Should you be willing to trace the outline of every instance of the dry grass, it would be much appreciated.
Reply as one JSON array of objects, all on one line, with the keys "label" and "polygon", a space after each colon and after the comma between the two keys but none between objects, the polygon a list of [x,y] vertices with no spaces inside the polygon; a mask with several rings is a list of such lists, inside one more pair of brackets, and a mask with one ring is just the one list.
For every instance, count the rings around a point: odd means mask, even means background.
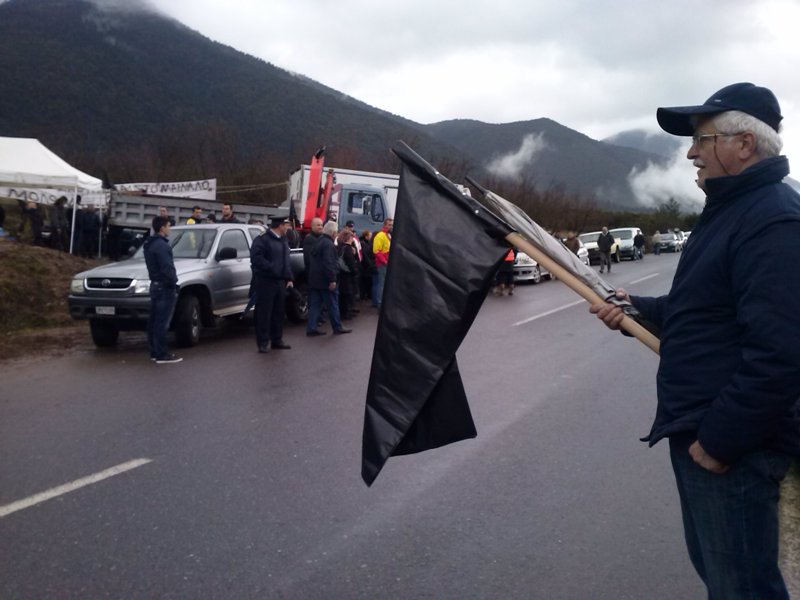
[{"label": "dry grass", "polygon": [[0,333],[0,361],[40,353],[50,354],[67,351],[79,345],[84,346],[91,343],[86,322],[75,322],[69,315],[67,300],[70,280],[74,274],[105,262],[75,257],[66,253],[22,243],[0,239]]}]

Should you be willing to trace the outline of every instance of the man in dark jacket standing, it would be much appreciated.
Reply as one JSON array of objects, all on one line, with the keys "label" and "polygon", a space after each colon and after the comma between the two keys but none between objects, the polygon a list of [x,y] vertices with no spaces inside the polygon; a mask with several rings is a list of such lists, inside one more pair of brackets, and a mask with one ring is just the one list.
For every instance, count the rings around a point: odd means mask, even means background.
[{"label": "man in dark jacket standing", "polygon": [[285,312],[285,301],[286,289],[293,287],[289,248],[285,235],[288,225],[283,217],[273,217],[270,222],[270,229],[254,241],[251,251],[251,265],[253,274],[252,287],[255,293],[255,323],[257,347],[260,353],[267,353],[271,349],[291,349],[290,345],[285,343],[282,337]]},{"label": "man in dark jacket standing", "polygon": [[633,241],[634,249],[634,260],[639,259],[643,259],[644,254],[645,240],[644,236],[640,230],[634,237]]},{"label": "man in dark jacket standing", "polygon": [[177,276],[174,264],[172,249],[169,243],[170,223],[166,217],[157,216],[153,218],[152,225],[155,234],[147,238],[144,243],[144,256],[150,280],[150,295],[151,303],[147,326],[147,336],[151,359],[159,364],[180,362],[182,359],[168,351],[166,336],[177,299]]},{"label": "man in dark jacket standing", "polygon": [[[697,184],[706,193],[706,205],[680,260],[670,293],[656,298],[629,296],[643,316],[661,328],[661,357],[657,380],[658,408],[649,439],[650,446],[667,436],[681,503],[686,541],[692,563],[708,588],[710,598],[789,598],[778,564],[778,505],[780,483],[800,449],[800,346],[786,341],[800,339],[800,317],[796,309],[800,292],[800,272],[787,256],[794,256],[800,233],[800,196],[782,181],[789,173],[788,160],[781,155],[780,123],[782,118],[778,101],[770,90],[746,82],[724,87],[701,105],[658,109],[658,122],[668,133],[692,137],[688,157],[697,169]],[[610,304],[597,304],[591,309],[612,328],[617,328],[622,314]]]},{"label": "man in dark jacket standing", "polygon": [[322,233],[313,248],[308,276],[309,296],[309,317],[307,325],[307,336],[312,337],[326,334],[317,328],[323,301],[327,308],[334,335],[350,333],[351,329],[343,327],[340,317],[338,299],[337,278],[339,271],[338,254],[333,240],[337,233],[337,225],[335,221],[329,221],[323,228]]},{"label": "man in dark jacket standing", "polygon": [[608,272],[611,273],[611,250],[615,242],[613,235],[609,233],[607,227],[603,227],[600,235],[597,240],[597,244],[600,257],[600,273],[604,273],[604,266],[607,267]]}]

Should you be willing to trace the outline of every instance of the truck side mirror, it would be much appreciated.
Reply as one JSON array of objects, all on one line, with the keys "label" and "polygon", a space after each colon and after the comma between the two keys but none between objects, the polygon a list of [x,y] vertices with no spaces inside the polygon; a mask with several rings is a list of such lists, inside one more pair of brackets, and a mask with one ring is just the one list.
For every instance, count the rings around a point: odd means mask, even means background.
[{"label": "truck side mirror", "polygon": [[236,248],[230,247],[223,247],[218,253],[217,257],[217,261],[229,260],[237,258],[237,252]]}]

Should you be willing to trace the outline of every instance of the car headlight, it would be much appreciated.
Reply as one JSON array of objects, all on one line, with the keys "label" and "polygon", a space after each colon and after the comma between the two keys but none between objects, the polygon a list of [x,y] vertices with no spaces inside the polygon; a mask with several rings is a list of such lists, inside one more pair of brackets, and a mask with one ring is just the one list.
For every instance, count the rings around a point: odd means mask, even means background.
[{"label": "car headlight", "polygon": [[519,264],[529,266],[535,264],[535,262],[533,259],[526,255],[521,255],[523,256],[518,256],[518,262]]},{"label": "car headlight", "polygon": [[134,294],[138,295],[141,294],[149,294],[150,287],[150,283],[151,283],[149,279],[145,279],[141,280],[135,280]]},{"label": "car headlight", "polygon": [[71,279],[70,288],[70,293],[77,294],[81,294],[85,292],[84,283],[84,279],[81,278]]}]

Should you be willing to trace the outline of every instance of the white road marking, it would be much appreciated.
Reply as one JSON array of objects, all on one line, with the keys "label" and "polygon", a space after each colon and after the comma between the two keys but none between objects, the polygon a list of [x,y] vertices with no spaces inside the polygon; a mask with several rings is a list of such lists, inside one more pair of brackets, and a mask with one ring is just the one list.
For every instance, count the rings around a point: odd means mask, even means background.
[{"label": "white road marking", "polygon": [[130,461],[110,468],[105,470],[50,489],[9,504],[0,507],[0,518],[7,516],[17,511],[25,509],[48,500],[65,494],[144,465],[151,462],[151,459],[142,458]]},{"label": "white road marking", "polygon": [[579,300],[562,306],[528,318],[517,322],[512,325],[514,326],[519,326],[533,321],[550,315],[574,306],[585,303],[585,300]]},{"label": "white road marking", "polygon": [[630,285],[639,283],[655,277],[659,276],[659,273],[655,273],[630,282]]}]

